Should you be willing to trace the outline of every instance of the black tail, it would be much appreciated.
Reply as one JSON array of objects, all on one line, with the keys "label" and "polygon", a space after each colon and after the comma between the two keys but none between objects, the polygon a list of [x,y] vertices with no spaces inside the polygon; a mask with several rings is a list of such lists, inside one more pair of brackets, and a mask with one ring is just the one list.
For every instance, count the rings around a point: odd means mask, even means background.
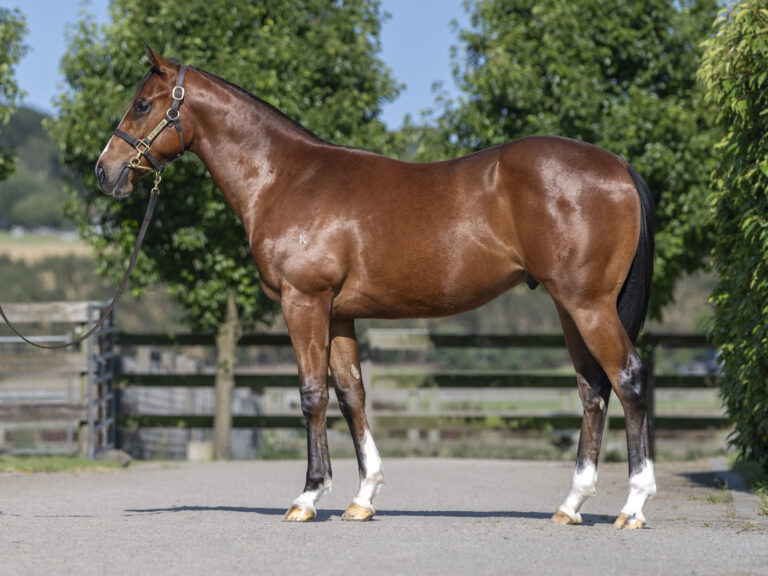
[{"label": "black tail", "polygon": [[651,279],[653,274],[655,217],[651,193],[646,183],[638,173],[631,165],[627,165],[627,169],[635,185],[640,199],[641,209],[641,226],[638,246],[627,277],[619,295],[617,306],[621,322],[634,344],[645,320],[649,303]]}]

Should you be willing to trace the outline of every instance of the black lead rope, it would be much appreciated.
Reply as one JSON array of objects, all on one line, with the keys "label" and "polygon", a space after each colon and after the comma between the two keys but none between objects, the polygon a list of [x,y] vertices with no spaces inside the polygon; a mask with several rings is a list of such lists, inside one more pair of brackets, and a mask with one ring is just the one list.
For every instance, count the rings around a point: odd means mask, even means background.
[{"label": "black lead rope", "polygon": [[116,305],[126,287],[131,272],[135,264],[158,198],[159,192],[158,186],[159,182],[159,173],[151,193],[149,203],[136,242],[128,267],[120,284],[110,304],[96,324],[84,335],[74,340],[62,344],[50,345],[42,345],[30,340],[19,332],[9,320],[0,305],[0,315],[8,326],[20,339],[29,344],[38,348],[45,349],[60,349],[81,343],[99,330]]}]

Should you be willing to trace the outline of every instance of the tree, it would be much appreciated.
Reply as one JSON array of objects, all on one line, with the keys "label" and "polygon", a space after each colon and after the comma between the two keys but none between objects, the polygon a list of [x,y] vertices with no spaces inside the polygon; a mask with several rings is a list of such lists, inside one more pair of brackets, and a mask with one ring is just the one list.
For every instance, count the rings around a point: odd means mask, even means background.
[{"label": "tree", "polygon": [[[27,31],[24,18],[18,9],[11,9],[0,7],[0,126],[8,122],[15,109],[15,103],[21,94],[14,77],[15,67],[26,52],[27,47],[22,44],[22,40]],[[0,146],[0,180],[4,179],[13,172],[15,160],[13,153]]]},{"label": "tree", "polygon": [[713,242],[706,199],[709,173],[713,167],[712,150],[716,135],[695,79],[700,53],[699,45],[707,36],[717,10],[717,0],[481,0],[465,3],[471,14],[471,27],[459,32],[460,46],[454,49],[454,76],[463,94],[458,102],[439,101],[436,130],[410,127],[419,159],[436,159],[474,151],[528,135],[549,133],[587,141],[624,156],[638,169],[652,189],[657,210],[656,257],[651,310],[658,317],[662,306],[671,300],[675,279],[700,267]]},{"label": "tree", "polygon": [[711,334],[723,361],[722,394],[735,427],[732,441],[742,457],[757,460],[768,470],[768,318],[768,131],[768,10],[763,0],[744,0],[721,13],[716,22],[716,34],[708,41],[699,76],[707,88],[707,97],[718,111],[717,120],[726,132],[717,147],[721,161],[713,176],[713,190],[710,197],[716,241],[713,260],[719,275],[719,283],[712,297],[715,311]]},{"label": "tree", "polygon": [[[59,119],[49,125],[67,166],[83,180],[83,193],[72,192],[72,210],[86,239],[97,248],[99,271],[118,277],[129,254],[144,207],[140,201],[117,202],[98,193],[93,170],[98,156],[129,105],[129,100],[148,67],[142,44],[147,41],[160,53],[207,70],[242,87],[279,108],[323,138],[339,143],[387,151],[395,142],[378,118],[382,102],[395,98],[399,88],[379,59],[380,8],[375,0],[304,0],[299,2],[199,0],[163,4],[148,0],[121,0],[110,4],[111,22],[100,28],[87,16],[74,31],[62,63],[67,89],[57,100]],[[262,294],[242,226],[225,203],[200,161],[186,155],[166,171],[149,238],[134,272],[133,285],[141,288],[157,282],[166,282],[170,294],[183,305],[189,325],[198,331],[215,329],[234,338],[242,329],[270,318],[276,307]],[[219,349],[221,383],[230,383],[232,351]]]}]

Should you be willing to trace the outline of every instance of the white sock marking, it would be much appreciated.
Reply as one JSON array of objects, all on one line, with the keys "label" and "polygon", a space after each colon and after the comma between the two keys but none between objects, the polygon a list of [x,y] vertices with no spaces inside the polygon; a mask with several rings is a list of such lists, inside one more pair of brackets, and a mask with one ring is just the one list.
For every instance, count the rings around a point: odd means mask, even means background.
[{"label": "white sock marking", "polygon": [[331,490],[332,484],[332,480],[328,477],[318,489],[311,491],[306,491],[294,500],[293,505],[300,507],[311,512],[316,513],[315,504],[324,493]]},{"label": "white sock marking", "polygon": [[597,473],[597,469],[593,463],[588,462],[582,470],[575,469],[572,478],[570,491],[564,502],[558,509],[579,523],[582,521],[579,511],[584,502],[591,496],[596,493]]},{"label": "white sock marking", "polygon": [[375,497],[383,483],[383,471],[382,462],[370,431],[366,430],[362,445],[362,451],[366,472],[366,476],[360,478],[360,485],[359,490],[353,501],[356,505],[375,511],[371,501]]},{"label": "white sock marking", "polygon": [[654,468],[652,460],[647,459],[644,468],[638,473],[631,476],[629,480],[629,493],[627,501],[621,512],[632,518],[645,522],[645,518],[642,511],[646,501],[655,495],[656,491]]}]

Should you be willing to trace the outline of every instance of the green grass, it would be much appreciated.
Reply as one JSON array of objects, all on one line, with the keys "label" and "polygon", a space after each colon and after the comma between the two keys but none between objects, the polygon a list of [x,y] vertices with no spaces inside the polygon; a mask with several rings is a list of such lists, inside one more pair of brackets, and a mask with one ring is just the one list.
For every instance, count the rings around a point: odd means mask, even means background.
[{"label": "green grass", "polygon": [[0,456],[0,473],[47,473],[113,469],[119,468],[119,464],[111,461],[94,461],[82,458],[62,456]]},{"label": "green grass", "polygon": [[716,492],[708,494],[706,498],[707,502],[714,503],[729,503],[733,502],[733,496],[726,483],[720,487]]},{"label": "green grass", "polygon": [[[13,236],[8,231],[0,230],[0,244],[17,245],[56,245],[62,242],[61,238],[54,234],[43,234],[27,233],[21,236]],[[69,243],[87,245],[79,237],[72,239],[67,239],[65,242]]]}]

